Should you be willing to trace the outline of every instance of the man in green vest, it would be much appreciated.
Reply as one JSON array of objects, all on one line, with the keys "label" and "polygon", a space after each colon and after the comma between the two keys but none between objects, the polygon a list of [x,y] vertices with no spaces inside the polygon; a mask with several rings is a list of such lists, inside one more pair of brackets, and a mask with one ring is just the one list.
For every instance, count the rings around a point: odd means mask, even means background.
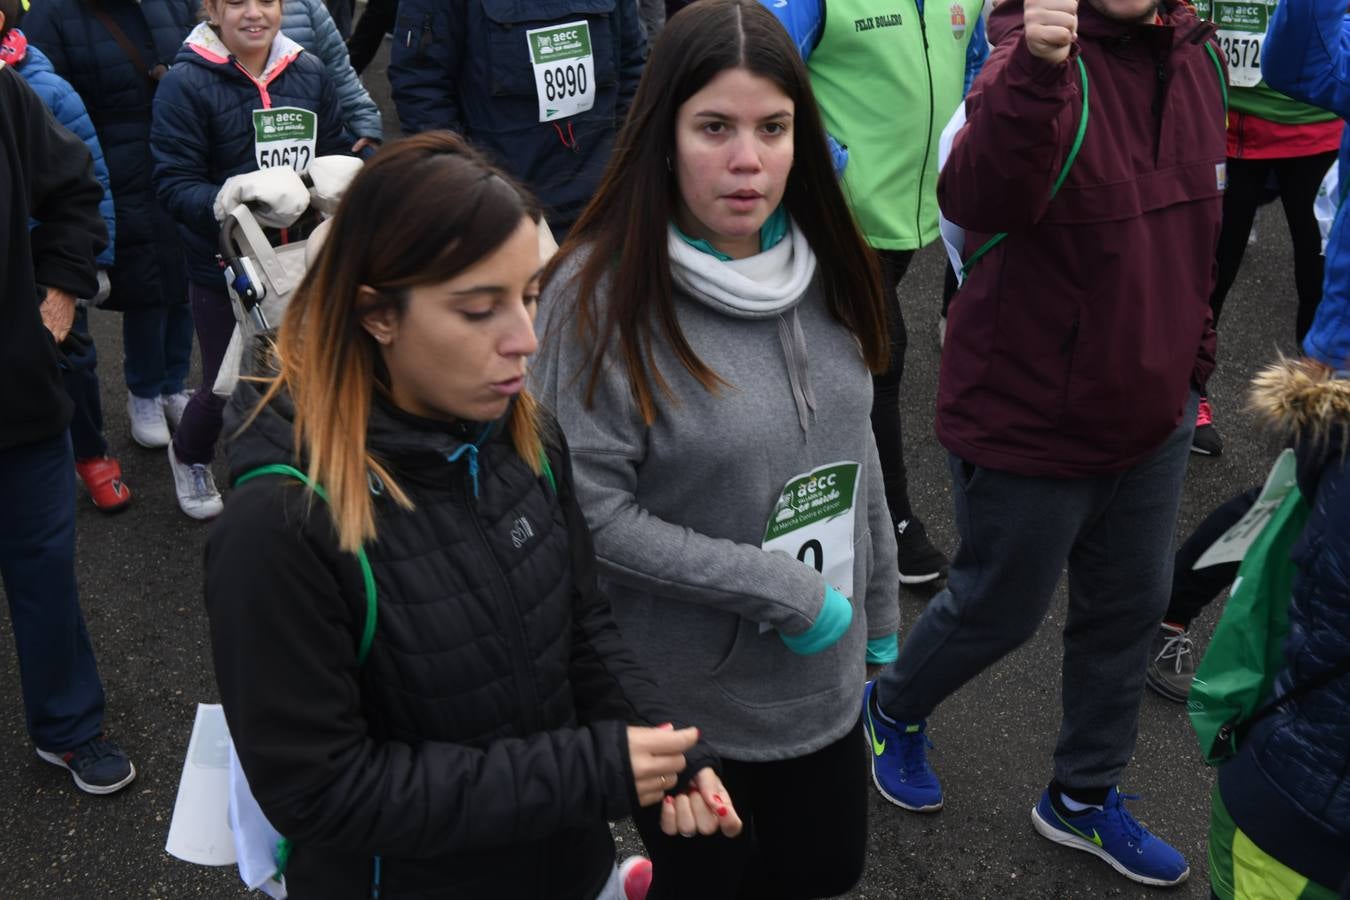
[{"label": "man in green vest", "polygon": [[885,292],[891,307],[891,367],[874,378],[872,421],[882,465],[888,504],[897,532],[898,562],[902,584],[932,583],[946,576],[947,559],[932,543],[909,501],[898,400],[908,336],[896,291],[915,252],[938,238],[937,145],[942,127],[954,113],[987,54],[981,0],[833,0],[822,0],[766,0],[765,4],[782,21],[807,62],[814,91],[829,131],[847,153],[836,153],[846,192],[864,235],[881,259]]}]

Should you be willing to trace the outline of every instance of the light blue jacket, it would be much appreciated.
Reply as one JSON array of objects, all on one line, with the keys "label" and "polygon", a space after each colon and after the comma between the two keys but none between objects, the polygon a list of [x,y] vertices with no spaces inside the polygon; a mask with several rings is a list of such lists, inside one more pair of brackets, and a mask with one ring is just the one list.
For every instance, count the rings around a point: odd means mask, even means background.
[{"label": "light blue jacket", "polygon": [[[1266,43],[1262,55],[1262,74],[1267,84],[1286,95],[1344,116],[1350,115],[1350,21],[1344,0],[1302,0],[1277,5],[1269,21]],[[1323,294],[1312,329],[1303,340],[1305,353],[1336,369],[1350,368],[1350,229],[1346,221],[1346,203],[1340,203],[1327,243]],[[1338,157],[1344,185],[1350,168],[1350,130],[1343,137]]]},{"label": "light blue jacket", "polygon": [[71,85],[57,74],[48,58],[34,45],[28,44],[23,58],[15,68],[41,98],[58,122],[84,141],[91,153],[95,176],[103,188],[103,197],[99,205],[99,211],[106,224],[108,232],[108,246],[95,260],[100,269],[110,268],[114,261],[115,217],[108,168],[92,121],[80,96]]},{"label": "light blue jacket", "polygon": [[335,86],[345,126],[358,138],[368,138],[379,141],[383,138],[381,113],[352,67],[346,45],[322,0],[288,0],[283,5],[281,28],[283,33],[321,60]]}]

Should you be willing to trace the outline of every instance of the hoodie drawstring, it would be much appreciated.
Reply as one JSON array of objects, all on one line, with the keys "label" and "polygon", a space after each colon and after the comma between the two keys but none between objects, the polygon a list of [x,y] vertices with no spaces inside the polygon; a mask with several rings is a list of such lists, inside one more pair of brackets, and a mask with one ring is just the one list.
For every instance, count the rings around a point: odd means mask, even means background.
[{"label": "hoodie drawstring", "polygon": [[804,334],[795,306],[789,314],[778,316],[779,337],[786,361],[790,385],[799,418],[799,424],[804,434],[809,431],[810,420],[816,406],[813,390],[809,378],[807,348]]}]

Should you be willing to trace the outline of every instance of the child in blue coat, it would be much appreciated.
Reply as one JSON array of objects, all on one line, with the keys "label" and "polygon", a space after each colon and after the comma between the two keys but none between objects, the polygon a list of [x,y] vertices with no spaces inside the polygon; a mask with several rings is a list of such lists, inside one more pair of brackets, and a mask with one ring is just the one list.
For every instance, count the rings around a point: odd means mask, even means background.
[{"label": "child in blue coat", "polygon": [[221,499],[208,469],[221,428],[223,403],[211,390],[235,324],[216,251],[220,219],[228,210],[216,200],[231,179],[234,186],[258,177],[259,170],[287,166],[302,173],[317,155],[349,154],[355,139],[345,130],[335,88],[322,63],[280,32],[282,0],[204,0],[203,9],[208,18],[187,37],[175,63],[160,84],[155,99],[151,136],[156,194],[178,223],[188,262],[189,294],[203,365],[203,386],[189,403],[167,451],[181,509],[195,519],[210,519],[221,512]]}]

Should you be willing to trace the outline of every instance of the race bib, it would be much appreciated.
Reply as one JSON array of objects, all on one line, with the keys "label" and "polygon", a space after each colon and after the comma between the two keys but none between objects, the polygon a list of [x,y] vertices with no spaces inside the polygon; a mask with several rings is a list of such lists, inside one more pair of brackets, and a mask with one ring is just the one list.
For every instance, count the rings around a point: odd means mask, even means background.
[{"label": "race bib", "polygon": [[540,122],[552,122],[590,110],[595,102],[595,73],[588,22],[578,21],[572,23],[535,29],[526,32],[536,85]]},{"label": "race bib", "polygon": [[854,591],[854,530],[856,489],[860,467],[858,463],[844,461],[829,464],[794,477],[787,482],[773,507],[762,544],[763,550],[783,552],[820,572],[826,582],[851,599]]},{"label": "race bib", "polygon": [[1219,564],[1240,562],[1286,498],[1297,486],[1297,465],[1293,449],[1285,449],[1271,468],[1258,499],[1243,517],[1217,540],[1192,566],[1196,570]]},{"label": "race bib", "polygon": [[1261,81],[1260,61],[1269,15],[1275,4],[1259,0],[1252,2],[1226,2],[1222,0],[1210,0],[1210,3],[1201,4],[1198,9],[1218,26],[1217,39],[1228,66],[1230,85],[1236,87],[1254,87]]},{"label": "race bib", "polygon": [[254,110],[252,114],[255,133],[255,155],[259,169],[288,166],[301,173],[305,172],[315,157],[317,126],[317,115],[311,111],[295,107],[279,107]]}]

